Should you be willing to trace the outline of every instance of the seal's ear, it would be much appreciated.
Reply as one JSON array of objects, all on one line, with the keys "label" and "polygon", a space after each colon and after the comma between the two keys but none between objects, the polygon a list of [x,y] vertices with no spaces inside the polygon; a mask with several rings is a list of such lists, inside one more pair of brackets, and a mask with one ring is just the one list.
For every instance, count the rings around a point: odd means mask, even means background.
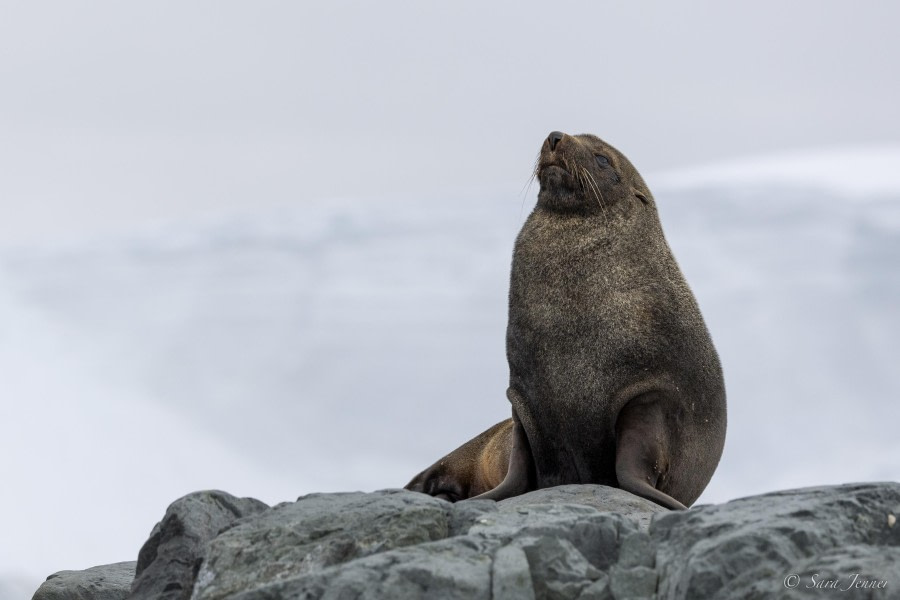
[{"label": "seal's ear", "polygon": [[649,204],[649,200],[648,199],[643,193],[636,191],[634,191],[634,195],[644,204]]}]

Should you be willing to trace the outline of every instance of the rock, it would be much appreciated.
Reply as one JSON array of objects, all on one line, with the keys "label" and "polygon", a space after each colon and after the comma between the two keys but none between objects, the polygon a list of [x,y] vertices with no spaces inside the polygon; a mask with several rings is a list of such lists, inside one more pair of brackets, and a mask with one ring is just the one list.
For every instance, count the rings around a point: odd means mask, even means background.
[{"label": "rock", "polygon": [[554,600],[561,600],[578,597],[584,588],[601,577],[602,572],[589,563],[583,554],[570,542],[563,538],[555,536],[543,536],[536,538],[530,537],[518,538],[512,543],[512,547],[520,547],[527,557],[532,579],[532,584],[536,597]]},{"label": "rock", "polygon": [[[886,548],[882,546],[854,545],[834,549],[802,561],[797,566],[797,574],[800,582],[796,588],[786,591],[783,598],[809,598],[815,594],[822,596],[831,591],[842,598],[869,598],[881,600],[889,598],[900,598],[900,578],[894,574],[900,573],[900,547]],[[759,590],[772,589],[762,586],[756,586]],[[830,582],[835,582],[834,586],[830,587]]]},{"label": "rock", "polygon": [[566,485],[538,490],[502,501],[498,504],[508,507],[541,504],[576,504],[594,507],[601,511],[619,513],[632,521],[645,531],[648,529],[652,516],[658,513],[668,513],[669,509],[620,489],[606,486],[605,485]]},{"label": "rock", "polygon": [[[660,575],[659,598],[744,597],[750,589],[759,596],[784,596],[786,579],[791,573],[799,576],[796,593],[821,591],[805,588],[816,573],[830,573],[841,577],[847,585],[853,573],[861,573],[873,579],[887,580],[895,598],[900,596],[899,558],[900,530],[888,526],[887,516],[900,510],[900,483],[882,483],[819,487],[772,493],[660,516],[651,523],[650,534],[657,548],[656,559]],[[866,592],[855,595],[854,589],[840,597],[868,597]]]},{"label": "rock", "polygon": [[[672,513],[621,491],[594,486],[568,486],[540,491],[502,502],[476,501],[454,504],[401,489],[369,493],[315,494],[268,509],[255,501],[239,501],[215,491],[192,495],[175,502],[142,550],[137,566],[140,580],[159,565],[155,597],[235,600],[390,598],[405,599],[506,598],[579,600],[812,597],[840,589],[840,598],[900,598],[900,528],[888,516],[900,514],[900,483],[843,485],[780,492]],[[74,582],[92,577],[88,572],[60,574],[63,594],[41,598],[107,598],[104,588],[85,596]],[[174,585],[160,588],[165,580]]]},{"label": "rock", "polygon": [[523,537],[553,537],[569,541],[591,564],[602,571],[618,560],[618,540],[636,532],[636,525],[619,514],[604,514],[589,506],[544,504],[520,506],[505,506],[501,505],[497,513],[481,517],[475,525],[469,529],[469,534],[495,538],[508,542]]},{"label": "rock", "polygon": [[47,579],[38,589],[33,596],[33,600],[123,600],[129,595],[136,568],[136,561],[99,566],[80,571],[63,571],[50,575]]},{"label": "rock", "polygon": [[498,549],[494,556],[492,576],[492,598],[520,598],[524,600],[533,600],[535,596],[528,559],[522,548],[513,545],[509,545]]},{"label": "rock", "polygon": [[452,505],[449,523],[449,535],[453,536],[467,533],[470,528],[483,518],[498,511],[498,504],[491,500],[470,500],[472,501],[459,502]]},{"label": "rock", "polygon": [[[602,514],[595,507],[573,504],[509,504],[480,501],[452,504],[421,494],[399,490],[372,493],[309,495],[295,503],[276,506],[272,511],[234,527],[212,542],[195,584],[195,598],[205,600],[224,598],[325,597],[407,597],[490,597],[496,583],[497,589],[516,589],[527,596],[529,588],[539,598],[571,598],[601,576],[601,570],[616,561],[616,538],[637,532],[636,526],[620,515]],[[493,556],[507,545],[499,562]]]},{"label": "rock", "polygon": [[[492,555],[500,548],[500,541],[463,536],[389,551],[365,557],[345,564],[283,580],[275,580],[257,587],[248,587],[228,598],[235,600],[258,600],[284,598],[320,598],[324,600],[352,598],[379,598],[402,600],[424,599],[433,600],[489,600],[491,596]],[[203,594],[197,598],[208,598]]]},{"label": "rock", "polygon": [[209,554],[197,577],[195,597],[210,600],[226,597],[272,580],[286,580],[313,573],[356,559],[402,547],[447,538],[449,531],[450,503],[422,494],[397,490],[371,493],[312,494],[301,498],[296,502],[279,505],[255,519],[249,520],[220,535],[209,545]]},{"label": "rock", "polygon": [[157,524],[152,531],[150,537],[140,550],[130,597],[133,600],[186,600],[191,597],[194,579],[206,552],[207,544],[242,518],[260,513],[270,508],[265,504],[252,498],[237,498],[222,491],[203,491],[190,494],[175,501],[168,508],[162,521]]},{"label": "rock", "polygon": [[616,565],[610,569],[609,578],[609,586],[615,599],[630,599],[653,598],[657,585],[657,574],[653,569],[643,566],[629,568]]},{"label": "rock", "polygon": [[578,597],[577,600],[614,600],[609,584],[608,576],[604,574],[601,578],[587,586]]},{"label": "rock", "polygon": [[656,550],[650,537],[642,532],[638,532],[626,536],[622,539],[619,550],[619,564],[625,568],[629,568],[641,566],[648,567],[653,567],[655,562],[655,556]]}]

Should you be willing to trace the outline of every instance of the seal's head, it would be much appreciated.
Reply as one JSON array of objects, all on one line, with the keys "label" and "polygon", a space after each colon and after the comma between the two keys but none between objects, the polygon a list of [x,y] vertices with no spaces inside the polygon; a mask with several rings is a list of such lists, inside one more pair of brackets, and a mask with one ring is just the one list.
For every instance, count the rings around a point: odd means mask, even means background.
[{"label": "seal's head", "polygon": [[535,173],[540,183],[538,206],[549,210],[587,214],[599,214],[617,207],[625,203],[639,202],[645,204],[653,204],[652,196],[642,178],[628,159],[620,152],[596,136],[585,134],[571,136],[554,130],[543,143]]}]

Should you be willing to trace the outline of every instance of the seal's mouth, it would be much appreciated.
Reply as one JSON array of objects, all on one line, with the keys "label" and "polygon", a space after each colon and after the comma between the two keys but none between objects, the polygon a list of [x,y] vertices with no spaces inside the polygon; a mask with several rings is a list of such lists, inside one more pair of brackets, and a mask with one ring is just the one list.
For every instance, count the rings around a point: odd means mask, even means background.
[{"label": "seal's mouth", "polygon": [[548,157],[550,160],[542,161],[539,165],[536,174],[542,190],[546,193],[559,193],[565,190],[571,190],[575,188],[576,184],[576,178],[573,174],[573,166],[569,165],[562,157]]},{"label": "seal's mouth", "polygon": [[579,192],[581,185],[581,179],[580,168],[576,158],[562,153],[558,148],[556,152],[551,151],[545,146],[537,166],[536,174],[541,187],[538,197],[539,206],[563,209],[571,208],[580,204],[582,200]]},{"label": "seal's mouth", "polygon": [[560,165],[556,164],[550,164],[548,165],[542,166],[540,170],[540,174],[548,173],[548,174],[554,171],[559,171],[568,175],[572,175],[567,169]]},{"label": "seal's mouth", "polygon": [[550,160],[548,161],[541,161],[538,166],[536,174],[539,179],[548,175],[555,175],[558,177],[564,175],[572,176],[572,174],[567,167],[567,165],[562,161],[556,161]]}]

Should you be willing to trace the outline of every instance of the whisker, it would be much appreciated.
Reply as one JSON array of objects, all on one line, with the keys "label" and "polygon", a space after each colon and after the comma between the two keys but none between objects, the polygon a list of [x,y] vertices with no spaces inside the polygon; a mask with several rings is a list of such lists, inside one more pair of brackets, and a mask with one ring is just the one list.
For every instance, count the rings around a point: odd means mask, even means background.
[{"label": "whisker", "polygon": [[539,151],[534,161],[534,165],[530,176],[523,187],[522,196],[522,200],[520,210],[520,220],[524,209],[525,200],[530,192],[531,187],[537,176],[537,170],[540,159],[540,153]]},{"label": "whisker", "polygon": [[585,189],[578,171],[578,166],[576,162],[570,163],[567,158],[563,158],[563,160],[566,170],[575,177],[576,182],[581,188],[583,190]]},{"label": "whisker", "polygon": [[590,185],[590,190],[591,194],[595,199],[599,206],[601,204],[597,189],[593,182],[588,180],[588,178],[590,175],[584,167],[581,167],[581,172],[582,172],[586,182]]},{"label": "whisker", "polygon": [[525,202],[530,192],[531,186],[535,179],[535,174],[532,174],[529,178],[527,182],[523,191],[520,209],[520,219],[524,211]]},{"label": "whisker", "polygon": [[531,174],[523,187],[523,192],[527,193],[537,174],[537,168],[540,158],[539,153],[535,160],[533,168]]},{"label": "whisker", "polygon": [[606,221],[609,225],[609,218],[607,212],[605,208],[605,199],[602,194],[596,181],[590,173],[584,168],[584,173],[586,177],[590,178],[594,190],[596,194],[595,198],[596,198],[599,205]]}]

